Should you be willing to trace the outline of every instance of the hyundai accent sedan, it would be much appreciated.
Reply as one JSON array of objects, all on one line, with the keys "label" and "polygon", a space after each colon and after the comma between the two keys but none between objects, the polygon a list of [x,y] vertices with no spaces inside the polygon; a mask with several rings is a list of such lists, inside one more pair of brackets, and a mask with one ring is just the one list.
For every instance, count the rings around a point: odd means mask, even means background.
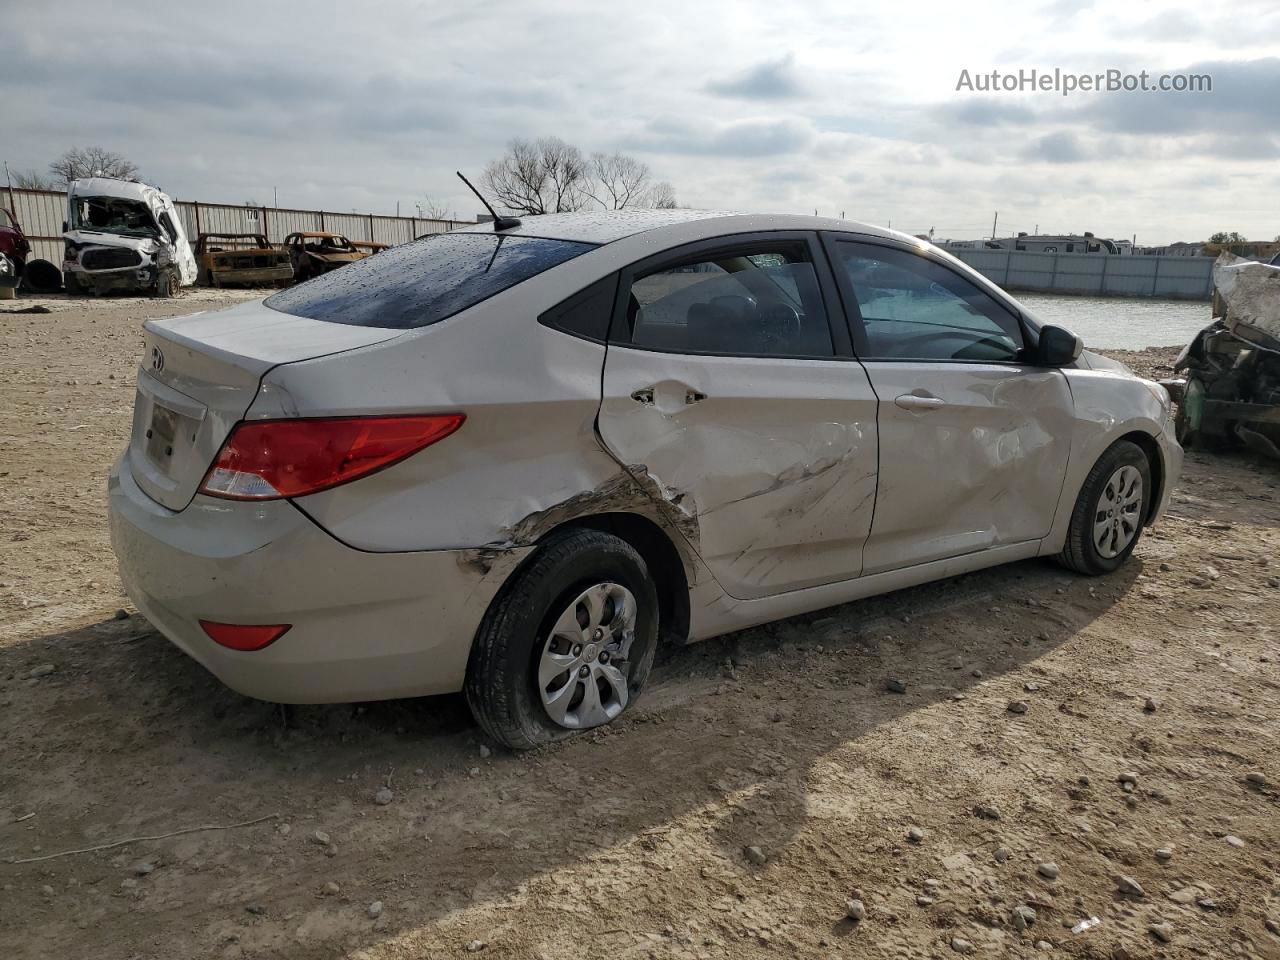
[{"label": "hyundai accent sedan", "polygon": [[1013,298],[949,255],[905,235],[847,221],[679,210],[541,216],[420,239],[254,303],[146,324],[131,442],[108,479],[112,538],[129,597],[157,628],[236,691],[279,702],[341,702],[463,691],[481,726],[500,743],[525,749],[612,721],[637,700],[660,643],[682,643],[1005,562],[1052,556],[1084,575],[1106,574],[1120,566],[1167,503],[1182,462],[1164,389],[1086,351],[1071,332],[1041,322]]}]

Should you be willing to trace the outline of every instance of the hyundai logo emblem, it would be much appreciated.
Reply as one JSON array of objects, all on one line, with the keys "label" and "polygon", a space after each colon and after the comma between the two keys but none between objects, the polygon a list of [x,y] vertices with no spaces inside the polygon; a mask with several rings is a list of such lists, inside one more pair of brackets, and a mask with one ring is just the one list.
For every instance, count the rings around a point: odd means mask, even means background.
[{"label": "hyundai logo emblem", "polygon": [[151,351],[151,366],[154,371],[161,371],[164,369],[165,359],[163,352],[157,347],[153,347]]}]

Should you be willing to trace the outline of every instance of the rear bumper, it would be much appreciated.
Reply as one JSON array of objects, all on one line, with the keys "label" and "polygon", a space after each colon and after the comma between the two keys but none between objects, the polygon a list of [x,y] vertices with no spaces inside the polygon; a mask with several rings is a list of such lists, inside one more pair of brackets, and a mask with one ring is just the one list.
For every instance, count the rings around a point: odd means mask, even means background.
[{"label": "rear bumper", "polygon": [[[277,702],[314,703],[383,699],[453,692],[461,689],[473,636],[493,596],[527,550],[506,553],[477,562],[473,551],[457,550],[367,554],[337,542],[288,502],[241,503],[199,496],[182,512],[170,511],[148,498],[132,479],[126,454],[108,476],[108,495],[112,544],[127,594],[157,629],[231,688],[251,697]],[[254,652],[233,651],[217,645],[199,628],[199,619],[246,624],[292,624],[292,629],[268,648]]]}]

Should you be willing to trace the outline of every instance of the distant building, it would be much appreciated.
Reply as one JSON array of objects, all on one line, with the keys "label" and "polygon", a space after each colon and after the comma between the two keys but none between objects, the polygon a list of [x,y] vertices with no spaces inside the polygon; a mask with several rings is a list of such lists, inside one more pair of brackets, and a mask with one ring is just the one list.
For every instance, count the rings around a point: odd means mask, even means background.
[{"label": "distant building", "polygon": [[1141,248],[1141,252],[1146,255],[1173,256],[1187,256],[1191,257],[1207,255],[1205,251],[1206,244],[1202,242],[1178,242],[1162,246],[1150,246]]},{"label": "distant building", "polygon": [[1103,253],[1116,255],[1122,252],[1117,242],[1109,239],[1099,238],[1088,232],[1080,235],[1053,235],[1029,234],[1024,232],[1010,238],[995,238],[985,241],[984,246],[990,249],[1003,249],[1032,252],[1067,254]]}]

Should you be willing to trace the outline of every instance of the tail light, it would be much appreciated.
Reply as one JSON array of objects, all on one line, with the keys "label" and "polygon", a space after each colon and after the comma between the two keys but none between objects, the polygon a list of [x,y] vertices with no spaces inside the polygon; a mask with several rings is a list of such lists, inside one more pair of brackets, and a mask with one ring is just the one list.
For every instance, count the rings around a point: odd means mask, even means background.
[{"label": "tail light", "polygon": [[238,423],[224,443],[200,487],[202,493],[221,498],[241,500],[270,500],[311,494],[366,476],[400,461],[455,432],[465,420],[465,414],[457,414],[250,421]]}]

